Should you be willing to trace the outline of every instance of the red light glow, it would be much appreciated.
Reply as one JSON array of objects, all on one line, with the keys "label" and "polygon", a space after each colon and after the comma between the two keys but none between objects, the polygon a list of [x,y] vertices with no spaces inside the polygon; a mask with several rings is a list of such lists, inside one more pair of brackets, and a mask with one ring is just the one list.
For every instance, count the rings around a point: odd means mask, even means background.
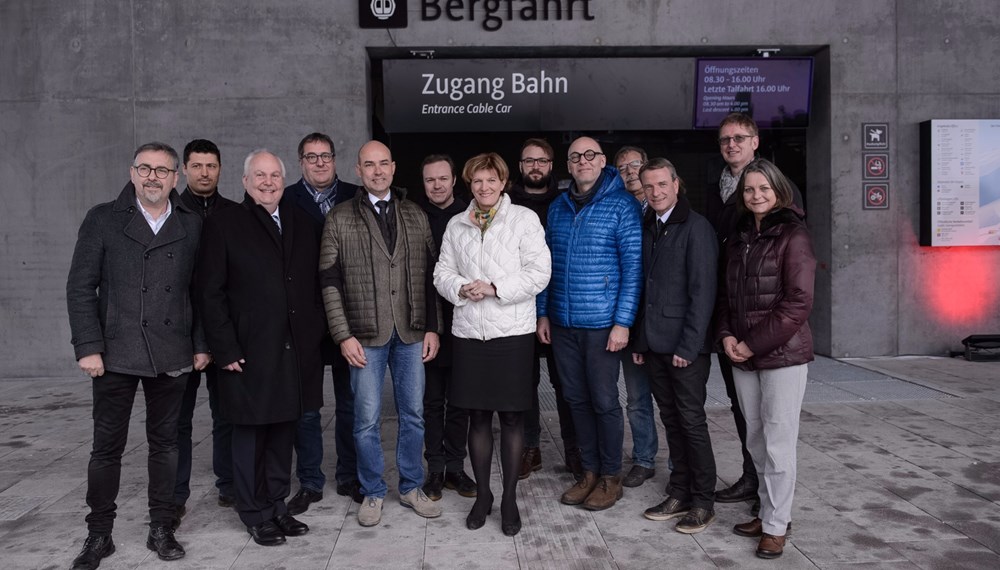
[{"label": "red light glow", "polygon": [[995,248],[962,248],[956,247],[934,252],[923,259],[925,275],[923,281],[931,315],[943,324],[957,325],[974,323],[992,319],[998,310],[998,268]]}]

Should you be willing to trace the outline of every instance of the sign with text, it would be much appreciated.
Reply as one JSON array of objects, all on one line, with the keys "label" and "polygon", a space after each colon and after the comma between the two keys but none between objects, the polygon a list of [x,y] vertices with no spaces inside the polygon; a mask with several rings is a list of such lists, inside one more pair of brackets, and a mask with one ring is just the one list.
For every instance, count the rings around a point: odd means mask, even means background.
[{"label": "sign with text", "polygon": [[930,120],[920,124],[921,165],[920,245],[947,246],[1000,245],[1000,119],[986,120]]},{"label": "sign with text", "polygon": [[697,71],[695,82],[694,128],[717,128],[725,116],[733,112],[745,113],[753,117],[759,128],[800,128],[808,126],[811,97],[813,58],[773,58],[747,58],[727,59],[699,58],[696,63]]},{"label": "sign with text", "polygon": [[889,132],[887,123],[863,123],[862,127],[863,131],[863,150],[888,150],[889,146]]},{"label": "sign with text", "polygon": [[689,101],[693,59],[616,58],[582,59],[497,59],[383,60],[383,126],[387,132],[459,132],[593,130],[597,129],[642,130],[685,128],[690,116],[690,105],[665,105],[664,101]]}]

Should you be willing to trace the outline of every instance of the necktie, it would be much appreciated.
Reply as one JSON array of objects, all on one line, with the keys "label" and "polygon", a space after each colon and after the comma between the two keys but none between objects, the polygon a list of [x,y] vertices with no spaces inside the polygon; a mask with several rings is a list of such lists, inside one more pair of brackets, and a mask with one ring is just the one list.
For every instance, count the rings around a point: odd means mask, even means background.
[{"label": "necktie", "polygon": [[392,239],[391,230],[389,226],[388,214],[388,202],[384,200],[378,200],[375,204],[378,210],[378,219],[380,228],[386,245],[389,251],[392,252],[394,244]]},{"label": "necktie", "polygon": [[280,219],[277,213],[273,213],[271,217],[275,224],[277,228],[279,235],[282,233],[281,222],[280,224]]},{"label": "necktie", "polygon": [[658,237],[662,235],[663,234],[664,222],[657,218],[656,221],[656,236]]}]

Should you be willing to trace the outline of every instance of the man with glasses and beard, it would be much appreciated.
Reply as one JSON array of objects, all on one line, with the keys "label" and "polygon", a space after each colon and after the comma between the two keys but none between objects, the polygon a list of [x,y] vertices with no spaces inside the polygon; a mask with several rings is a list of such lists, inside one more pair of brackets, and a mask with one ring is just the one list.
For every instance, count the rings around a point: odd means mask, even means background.
[{"label": "man with glasses and beard", "polygon": [[116,552],[112,538],[121,474],[121,458],[126,446],[135,395],[141,382],[146,406],[145,428],[148,447],[148,477],[149,531],[146,546],[164,560],[176,560],[186,555],[172,528],[174,486],[177,464],[177,430],[179,414],[189,372],[204,369],[211,359],[202,331],[192,313],[189,292],[201,234],[201,218],[182,204],[174,190],[179,162],[176,151],[164,143],[143,144],[134,152],[130,179],[115,201],[93,207],[82,222],[67,281],[67,301],[72,341],[80,369],[92,378],[94,438],[87,474],[88,536],[72,567],[78,570],[97,569],[102,559]]},{"label": "man with glasses and beard", "polygon": [[[297,148],[302,178],[285,189],[284,201],[293,204],[304,211],[314,223],[318,239],[321,234],[327,213],[335,206],[354,197],[359,187],[339,179],[336,170],[335,148],[332,139],[324,133],[315,132],[304,136]],[[356,449],[353,437],[354,409],[354,397],[350,385],[350,376],[347,364],[331,337],[327,333],[322,344],[323,363],[331,367],[336,404],[335,409],[334,440],[337,458],[335,476],[337,493],[342,496],[351,496],[356,502],[361,503],[360,486],[357,479]],[[321,468],[324,453],[321,411],[305,411],[299,422],[295,440],[296,473],[300,486],[299,490],[288,502],[288,512],[294,516],[305,512],[310,504],[322,500],[326,477]]]},{"label": "man with glasses and beard", "polygon": [[[565,466],[578,480],[582,475],[582,465],[571,413],[563,395],[562,387],[550,346],[536,341],[533,372],[535,389],[532,409],[525,413],[525,446],[522,456],[519,479],[528,478],[532,472],[542,468],[540,448],[540,414],[537,391],[541,376],[540,365],[542,357],[546,362],[549,379],[555,391],[561,436],[564,446]],[[529,208],[537,214],[542,225],[546,227],[549,205],[562,193],[553,174],[554,150],[546,140],[532,137],[524,142],[519,160],[520,181],[512,185],[509,191],[511,203]]]}]

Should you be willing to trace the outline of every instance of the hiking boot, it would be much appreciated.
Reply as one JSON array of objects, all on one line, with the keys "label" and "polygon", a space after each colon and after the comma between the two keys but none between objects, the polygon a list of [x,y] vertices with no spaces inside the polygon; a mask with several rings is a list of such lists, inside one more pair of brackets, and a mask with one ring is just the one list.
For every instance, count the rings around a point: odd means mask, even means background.
[{"label": "hiking boot", "polygon": [[582,479],[577,482],[562,495],[560,500],[563,504],[570,505],[579,505],[583,503],[598,484],[598,479],[596,474],[586,470]]},{"label": "hiking boot", "polygon": [[605,510],[615,505],[618,500],[622,498],[623,494],[622,480],[621,476],[602,476],[592,491],[583,503],[583,507],[589,510]]}]

